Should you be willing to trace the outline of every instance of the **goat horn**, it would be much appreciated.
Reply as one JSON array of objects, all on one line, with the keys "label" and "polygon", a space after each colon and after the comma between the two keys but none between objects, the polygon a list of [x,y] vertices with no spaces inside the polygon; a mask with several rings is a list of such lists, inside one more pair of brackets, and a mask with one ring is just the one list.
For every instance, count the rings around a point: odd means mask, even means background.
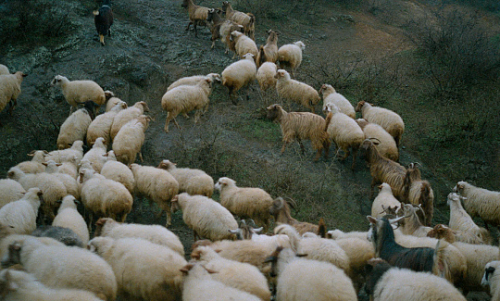
[{"label": "goat horn", "polygon": [[286,203],[288,203],[293,209],[297,209],[296,208],[297,203],[292,199],[290,197],[286,197]]},{"label": "goat horn", "polygon": [[390,224],[394,224],[394,223],[398,222],[403,219],[407,217],[404,215],[404,216],[393,218],[395,219],[390,219],[388,220]]},{"label": "goat horn", "polygon": [[372,137],[371,137],[366,140],[371,140],[369,141],[373,140],[378,141],[380,144],[381,142],[378,138]]}]

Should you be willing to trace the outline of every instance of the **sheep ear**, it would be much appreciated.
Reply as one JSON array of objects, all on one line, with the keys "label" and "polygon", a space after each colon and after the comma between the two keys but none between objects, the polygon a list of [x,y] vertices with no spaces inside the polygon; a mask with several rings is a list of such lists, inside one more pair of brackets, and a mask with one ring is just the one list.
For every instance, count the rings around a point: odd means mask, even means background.
[{"label": "sheep ear", "polygon": [[192,264],[188,264],[179,270],[181,271],[181,272],[185,274],[189,274],[187,273],[195,266]]},{"label": "sheep ear", "polygon": [[10,178],[14,177],[15,173],[14,171],[10,171],[9,173],[8,171],[8,177]]},{"label": "sheep ear", "polygon": [[213,250],[217,253],[219,253],[223,251],[219,249],[218,249],[217,250]]},{"label": "sheep ear", "polygon": [[57,163],[56,166],[58,166],[58,167],[63,165],[61,164],[63,163]]},{"label": "sheep ear", "polygon": [[48,163],[42,162],[44,163],[40,163],[43,164],[41,165],[48,166]]},{"label": "sheep ear", "polygon": [[371,216],[367,216],[367,220],[372,224],[376,224],[377,223],[377,219]]},{"label": "sheep ear", "polygon": [[296,254],[296,257],[306,257],[309,255],[307,254]]}]

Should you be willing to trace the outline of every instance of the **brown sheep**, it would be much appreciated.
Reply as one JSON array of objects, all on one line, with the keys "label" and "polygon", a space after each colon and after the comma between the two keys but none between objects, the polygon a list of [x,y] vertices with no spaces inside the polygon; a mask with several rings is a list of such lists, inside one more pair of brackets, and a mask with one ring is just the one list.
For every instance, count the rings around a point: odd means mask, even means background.
[{"label": "brown sheep", "polygon": [[211,27],[207,20],[209,8],[207,7],[200,6],[195,4],[193,0],[183,0],[183,2],[181,6],[188,9],[188,12],[190,21],[186,29],[188,32],[192,23],[194,25],[195,37],[197,37],[197,26],[199,25],[203,25],[208,27],[209,28]]},{"label": "brown sheep", "polygon": [[311,140],[313,149],[317,150],[317,154],[314,160],[319,160],[323,150],[325,151],[325,157],[327,159],[330,142],[328,135],[325,130],[326,123],[323,117],[309,112],[295,112],[287,113],[278,103],[267,107],[267,118],[279,123],[282,131],[283,139],[283,145],[280,153],[283,154],[287,145],[296,138],[304,154],[305,149],[302,143],[302,139]]},{"label": "brown sheep", "polygon": [[432,221],[434,209],[433,202],[434,204],[434,194],[429,182],[421,179],[421,174],[418,168],[415,163],[411,163],[406,172],[404,183],[402,200],[405,202],[408,202],[414,205],[421,205],[423,212],[419,212],[418,216],[422,223],[426,226],[430,226]]},{"label": "brown sheep", "polygon": [[226,38],[230,36],[231,32],[235,31],[244,32],[243,26],[236,23],[230,20],[224,19],[219,11],[213,8],[212,7],[209,11],[207,19],[208,22],[213,22],[212,29],[211,27],[212,39],[211,37],[212,42],[211,49],[215,48],[215,41],[220,38],[222,43],[226,45],[225,53],[227,54],[230,49]]},{"label": "brown sheep", "polygon": [[255,17],[252,13],[247,13],[247,14],[234,10],[231,5],[228,1],[224,1],[222,8],[226,13],[226,18],[239,24],[244,27],[244,33],[253,40],[255,40]]},{"label": "brown sheep", "polygon": [[369,122],[378,124],[384,128],[390,135],[394,137],[397,147],[400,145],[405,126],[403,121],[401,117],[396,113],[390,110],[384,108],[372,106],[371,104],[364,101],[360,101],[356,107],[356,112],[361,112],[364,119]]},{"label": "brown sheep", "polygon": [[447,242],[453,244],[456,240],[456,234],[455,236],[456,231],[451,230],[450,228],[443,224],[437,224],[432,230],[427,233],[427,237],[429,237],[439,239],[443,239]]}]

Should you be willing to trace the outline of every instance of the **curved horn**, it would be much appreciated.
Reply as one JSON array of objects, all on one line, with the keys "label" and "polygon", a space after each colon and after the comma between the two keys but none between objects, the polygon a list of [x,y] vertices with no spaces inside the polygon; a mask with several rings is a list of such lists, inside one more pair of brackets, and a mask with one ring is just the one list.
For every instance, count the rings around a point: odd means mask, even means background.
[{"label": "curved horn", "polygon": [[291,207],[294,209],[296,209],[297,204],[292,198],[288,197],[286,197],[286,204],[287,202],[290,206]]},{"label": "curved horn", "polygon": [[381,142],[378,138],[372,137],[369,138],[365,140],[369,140],[372,141],[373,140],[379,142],[377,143],[381,143]]}]

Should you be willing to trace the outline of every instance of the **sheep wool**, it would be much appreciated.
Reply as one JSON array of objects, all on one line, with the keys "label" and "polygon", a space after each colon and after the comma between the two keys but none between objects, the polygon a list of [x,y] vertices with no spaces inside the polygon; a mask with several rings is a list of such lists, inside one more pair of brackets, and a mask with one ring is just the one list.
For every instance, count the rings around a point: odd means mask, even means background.
[{"label": "sheep wool", "polygon": [[380,192],[374,200],[372,204],[371,216],[375,218],[381,217],[386,215],[385,209],[389,208],[395,210],[401,209],[401,204],[394,196],[391,188],[389,184],[384,183],[379,186]]},{"label": "sheep wool", "polygon": [[266,91],[270,88],[275,88],[277,80],[275,77],[277,71],[277,67],[275,63],[271,62],[264,62],[259,68],[256,75],[256,78],[262,91]]},{"label": "sheep wool", "polygon": [[491,301],[496,301],[500,300],[500,286],[499,288],[500,280],[499,276],[500,272],[500,261],[496,260],[494,261],[488,262],[484,268],[484,274],[481,283],[484,286],[489,286],[490,290],[490,294],[492,297]]},{"label": "sheep wool", "polygon": [[238,31],[233,31],[232,33],[231,31],[230,39],[234,40],[235,42],[235,47],[236,53],[242,60],[245,56],[245,55],[249,53],[253,55],[254,61],[256,57],[257,58],[259,51],[256,44],[255,44],[254,40],[253,40],[244,34]]},{"label": "sheep wool", "polygon": [[175,163],[173,163],[168,160],[164,160],[159,164],[158,168],[164,169],[170,173],[176,180],[179,184],[179,192],[186,192],[191,195],[203,195],[211,198],[213,193],[214,187],[214,182],[212,177],[207,174],[203,171],[198,169],[184,168],[177,168]]},{"label": "sheep wool", "polygon": [[360,101],[356,107],[356,112],[361,112],[363,119],[369,122],[378,124],[386,130],[394,139],[398,148],[400,145],[405,126],[402,118],[396,113],[388,109],[373,106],[365,101]]},{"label": "sheep wool", "polygon": [[366,139],[376,139],[380,142],[375,146],[380,154],[386,157],[391,160],[398,162],[399,160],[399,152],[398,148],[394,139],[384,128],[377,124],[373,123],[369,123],[363,119],[357,119],[356,121],[363,131]]},{"label": "sheep wool", "polygon": [[190,86],[194,86],[198,84],[202,81],[207,79],[211,79],[212,83],[215,83],[216,81],[221,82],[221,75],[216,73],[210,73],[206,75],[198,75],[187,77],[181,78],[172,83],[167,89],[167,91],[169,91],[179,86],[186,85]]},{"label": "sheep wool", "polygon": [[0,113],[4,109],[7,104],[10,103],[9,113],[11,116],[14,109],[17,104],[17,99],[21,93],[21,85],[23,80],[27,75],[20,71],[13,74],[4,74],[0,75]]},{"label": "sheep wool", "polygon": [[83,108],[78,110],[69,116],[61,126],[59,134],[57,140],[57,146],[59,150],[65,149],[71,147],[75,141],[80,140],[84,140],[86,136],[87,130],[92,121],[90,116],[86,109]]},{"label": "sheep wool", "polygon": [[31,234],[36,228],[36,220],[41,201],[42,191],[38,188],[30,188],[21,199],[7,204],[0,209],[0,224],[7,225],[12,227],[12,233],[17,234]]},{"label": "sheep wool", "polygon": [[[52,160],[58,163],[71,162],[78,166],[83,157],[83,141],[79,140],[74,142],[71,148],[62,150],[53,151],[49,153],[45,156],[45,161]],[[75,160],[76,157],[76,162]]]},{"label": "sheep wool", "polygon": [[323,112],[325,112],[328,103],[334,104],[338,107],[339,111],[354,119],[356,114],[355,110],[351,103],[341,94],[336,92],[336,91],[331,85],[327,84],[323,84],[321,88],[319,93],[323,95]]},{"label": "sheep wool", "polygon": [[484,222],[487,229],[488,225],[486,224],[499,225],[500,223],[500,192],[487,190],[473,185],[464,181],[460,181],[452,190],[464,197],[463,202],[464,202],[464,206],[468,213],[473,217],[479,216]]},{"label": "sheep wool", "polygon": [[145,132],[149,126],[149,123],[151,119],[149,116],[142,115],[135,119],[134,119],[123,126],[118,133],[115,138],[113,144],[113,150],[118,161],[119,161],[125,164],[131,164],[135,162],[137,154],[138,152],[142,161],[142,157],[141,148],[144,143],[145,139]]},{"label": "sheep wool", "polygon": [[104,138],[100,137],[95,140],[95,142],[92,148],[86,153],[82,159],[83,160],[88,160],[91,164],[92,168],[98,173],[100,173],[103,165],[106,163],[107,159],[104,155],[108,152],[106,152],[107,149]]},{"label": "sheep wool", "polygon": [[46,174],[50,174],[59,180],[65,186],[67,193],[68,194],[72,195],[76,198],[80,198],[80,193],[77,181],[74,177],[64,173],[60,173],[58,170],[59,166],[63,164],[59,163],[56,163],[52,160],[48,160],[50,161],[41,164],[46,165]]},{"label": "sheep wool", "polygon": [[130,107],[124,110],[120,110],[115,116],[112,123],[110,131],[110,136],[113,141],[117,135],[122,126],[144,114],[144,112],[149,112],[149,108],[146,102],[143,101],[135,103],[132,107]]},{"label": "sheep wool", "polygon": [[10,72],[7,66],[6,66],[2,64],[0,64],[0,75],[9,75],[10,73]]},{"label": "sheep wool", "polygon": [[[106,103],[106,112],[108,112],[112,110],[117,104],[122,102],[122,100],[120,98],[116,97],[111,97]],[[128,105],[127,106],[128,108]]]},{"label": "sheep wool", "polygon": [[318,104],[321,99],[317,91],[312,87],[302,82],[295,80],[291,79],[290,75],[287,71],[283,69],[279,69],[274,77],[277,79],[276,88],[277,93],[279,97],[293,101],[301,105],[310,109],[315,114],[315,105]]},{"label": "sheep wool", "polygon": [[132,195],[134,194],[135,186],[135,181],[134,176],[132,172],[128,166],[116,160],[116,158],[113,151],[109,151],[106,157],[109,159],[104,164],[101,170],[101,174],[108,179],[113,180],[122,184],[123,184]]},{"label": "sheep wool", "polygon": [[76,200],[74,196],[68,194],[62,201],[57,214],[51,226],[55,226],[64,227],[70,229],[78,235],[82,242],[85,247],[89,240],[89,234],[86,222],[80,214],[77,209],[77,204],[80,202]]},{"label": "sheep wool", "polygon": [[[237,103],[237,93],[241,88],[250,84],[255,78],[257,70],[253,55],[249,53],[244,56],[244,58],[227,66],[221,74],[222,76],[222,85],[228,88],[230,97],[234,105]],[[248,99],[248,93],[247,96]]]},{"label": "sheep wool", "polygon": [[89,249],[103,258],[110,264],[113,269],[118,285],[119,292],[123,295],[132,297],[138,299],[154,301],[172,301],[179,300],[181,290],[180,285],[182,278],[181,268],[187,264],[186,260],[180,255],[170,249],[139,238],[126,238],[114,240],[108,237],[96,237],[89,242]]},{"label": "sheep wool", "polygon": [[45,168],[41,163],[45,162],[45,158],[48,153],[48,152],[41,150],[35,151],[35,150],[31,152],[27,155],[33,157],[31,161],[25,161],[18,164],[14,167],[17,167],[26,173],[39,173],[44,172]]},{"label": "sheep wool", "polygon": [[26,192],[26,191],[22,186],[21,184],[14,180],[10,179],[0,179],[0,208],[1,208],[7,204],[13,202],[22,198]]},{"label": "sheep wool", "polygon": [[294,71],[299,67],[302,61],[302,51],[305,50],[305,45],[302,41],[298,41],[291,44],[286,44],[281,46],[278,50],[278,60],[281,68],[286,65],[290,66],[292,76]]},{"label": "sheep wool", "polygon": [[[120,100],[111,110],[107,112],[96,117],[89,126],[87,132],[87,143],[89,146],[93,146],[96,140],[100,137],[104,138],[105,145],[110,144],[111,140],[110,133],[113,122],[115,117],[119,112],[124,110],[128,107],[126,103]],[[107,102],[110,103],[111,99]]]},{"label": "sheep wool", "polygon": [[78,104],[86,102],[87,100],[91,100],[99,106],[103,105],[106,101],[106,95],[104,91],[96,82],[89,80],[77,80],[71,81],[66,77],[60,75],[56,75],[52,81],[50,85],[60,87],[65,98],[68,103],[71,107],[70,110],[70,114],[72,113],[74,108],[76,108]]}]

